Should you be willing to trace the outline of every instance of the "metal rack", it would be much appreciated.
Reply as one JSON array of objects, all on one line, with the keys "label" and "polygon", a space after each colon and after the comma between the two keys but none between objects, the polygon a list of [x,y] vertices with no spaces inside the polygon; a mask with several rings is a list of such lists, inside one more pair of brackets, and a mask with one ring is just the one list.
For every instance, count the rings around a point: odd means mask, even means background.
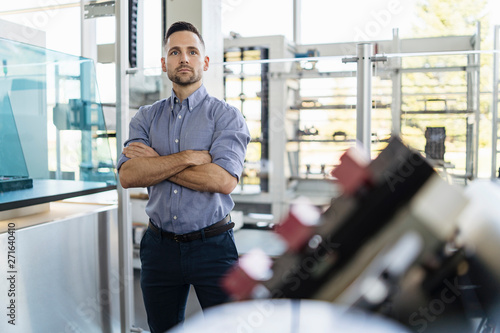
[{"label": "metal rack", "polygon": [[[475,33],[471,36],[453,36],[430,38],[407,39],[400,40],[397,29],[394,29],[392,41],[373,41],[375,52],[370,56],[375,59],[377,55],[386,55],[388,59],[381,63],[373,64],[372,76],[384,79],[390,79],[392,83],[392,91],[391,102],[386,106],[392,109],[392,123],[391,134],[396,135],[402,135],[402,119],[412,119],[416,117],[446,115],[455,119],[465,120],[466,126],[459,132],[466,137],[464,144],[460,146],[460,151],[465,154],[464,172],[457,172],[455,178],[472,179],[477,177],[478,167],[479,111],[479,78],[480,64],[479,60],[480,40],[480,27],[478,23]],[[420,73],[426,74],[435,72],[443,76],[447,73],[463,73],[464,77],[463,86],[465,90],[458,92],[446,92],[442,98],[443,93],[421,92],[417,95],[424,97],[424,104],[411,110],[404,110],[405,98],[415,98],[405,90],[403,80],[404,76]],[[421,57],[446,56],[458,56],[461,65],[453,65],[445,62],[444,65],[434,66],[405,66],[404,60],[417,56]],[[357,49],[354,43],[332,44],[329,48],[318,45],[297,46],[299,51],[306,47],[317,47],[323,56],[337,56],[348,50],[352,52]],[[458,107],[450,106],[446,100],[450,94],[460,94],[465,105]],[[426,103],[440,99],[444,101],[444,108],[437,110],[428,109]],[[367,78],[358,76],[358,91],[364,91],[359,89],[359,85],[366,84]],[[360,121],[359,114],[357,118],[358,134],[361,130],[361,124],[368,121]],[[317,75],[317,77],[324,77],[324,75]],[[451,165],[449,162],[442,165]],[[358,93],[358,105],[360,97]]]},{"label": "metal rack", "polygon": [[[464,132],[467,137],[465,146],[461,145],[465,153],[466,171],[460,178],[469,179],[477,177],[477,164],[479,109],[479,52],[479,25],[475,34],[471,36],[456,36],[400,40],[397,29],[393,32],[393,39],[388,41],[373,41],[366,43],[347,43],[308,45],[293,45],[280,36],[229,39],[225,41],[225,49],[265,47],[269,50],[269,59],[260,61],[269,64],[268,82],[269,92],[269,113],[267,117],[269,136],[269,167],[268,191],[250,195],[243,193],[232,194],[237,206],[245,203],[254,207],[268,206],[268,211],[275,221],[279,220],[287,210],[290,200],[301,194],[301,188],[307,188],[305,195],[311,194],[320,201],[322,191],[317,188],[319,179],[323,185],[325,177],[315,177],[300,176],[297,172],[301,157],[302,145],[322,145],[331,151],[333,145],[341,150],[355,144],[354,138],[365,144],[367,150],[376,151],[384,147],[378,145],[370,146],[373,141],[371,115],[374,108],[392,111],[385,116],[390,124],[386,126],[388,135],[401,135],[401,119],[430,113],[434,117],[440,113],[466,120],[467,126]],[[345,141],[309,135],[298,136],[300,117],[300,110],[336,110],[340,108],[338,100],[327,105],[302,105],[301,101],[304,96],[300,96],[301,83],[302,79],[333,79],[357,77],[356,107],[348,102],[343,106],[346,112],[357,112],[352,131],[357,133]],[[411,96],[403,90],[402,76],[414,73],[432,73],[451,72],[464,73],[466,91],[460,93],[465,104],[459,108],[448,105],[441,111],[429,110],[423,105],[421,109],[402,111],[404,97]],[[414,56],[430,56],[447,54],[465,56],[464,65],[455,66],[450,64],[435,67],[403,66],[403,58]],[[373,105],[371,76],[391,81],[390,101],[381,101]],[[296,65],[300,61],[320,61],[324,59],[332,60],[339,63],[338,69],[325,72],[315,70],[301,69]],[[304,54],[312,49],[321,54],[322,57],[294,58],[295,54]],[[359,61],[357,70],[346,67],[348,61]],[[426,92],[423,97],[430,99],[444,98],[431,93]],[[325,198],[331,197],[335,191],[330,188],[323,194]],[[346,57],[350,52],[357,53],[353,58]],[[385,137],[377,142],[384,143]],[[241,64],[253,62],[241,61]],[[338,97],[334,92],[332,97]],[[364,60],[365,64],[359,64]],[[374,60],[385,60],[380,62]]]},{"label": "metal rack", "polygon": [[[271,215],[277,220],[286,214],[288,209],[287,186],[287,180],[284,173],[286,156],[286,139],[283,126],[287,102],[287,84],[280,80],[272,80],[272,73],[289,73],[289,63],[281,62],[273,62],[277,59],[293,57],[294,50],[290,43],[282,36],[268,36],[266,37],[258,37],[227,39],[224,42],[224,49],[267,49],[267,60],[262,60],[269,68],[268,83],[264,82],[263,92],[269,91],[267,106],[269,111],[267,115],[263,114],[261,126],[268,133],[261,139],[268,139],[259,143],[267,152],[268,159],[266,164],[267,172],[267,177],[258,191],[248,192],[244,189],[231,194],[236,205],[235,209],[244,211],[248,210],[252,212]],[[241,62],[234,61],[235,65],[252,62]]]}]

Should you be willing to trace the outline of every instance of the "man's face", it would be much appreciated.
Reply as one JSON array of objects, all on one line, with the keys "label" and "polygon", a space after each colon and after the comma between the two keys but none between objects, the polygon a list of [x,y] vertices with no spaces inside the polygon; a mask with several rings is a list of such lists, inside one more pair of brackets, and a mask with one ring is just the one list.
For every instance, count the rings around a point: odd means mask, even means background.
[{"label": "man's face", "polygon": [[208,70],[209,58],[204,55],[204,48],[200,40],[194,33],[187,31],[179,31],[170,35],[165,46],[166,55],[162,60],[162,67],[164,72],[166,72],[170,80],[175,83],[182,86],[187,86],[200,81],[203,75],[203,71]]}]

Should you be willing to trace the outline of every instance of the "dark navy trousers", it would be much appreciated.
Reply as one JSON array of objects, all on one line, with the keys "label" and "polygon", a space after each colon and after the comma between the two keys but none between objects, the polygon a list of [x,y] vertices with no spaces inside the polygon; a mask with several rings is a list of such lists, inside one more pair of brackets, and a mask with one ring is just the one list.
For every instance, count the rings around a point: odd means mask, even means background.
[{"label": "dark navy trousers", "polygon": [[141,268],[141,285],[148,323],[152,333],[162,333],[183,321],[190,285],[193,285],[202,309],[229,301],[229,297],[221,288],[221,279],[238,259],[238,255],[234,240],[232,229],[216,236],[183,243],[165,238],[148,228],[143,237],[140,248]]}]

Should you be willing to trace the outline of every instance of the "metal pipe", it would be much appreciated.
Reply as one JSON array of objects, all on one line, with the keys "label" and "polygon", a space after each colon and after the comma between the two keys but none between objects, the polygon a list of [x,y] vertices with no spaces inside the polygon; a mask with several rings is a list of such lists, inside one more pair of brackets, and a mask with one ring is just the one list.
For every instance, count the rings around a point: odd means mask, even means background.
[{"label": "metal pipe", "polygon": [[[495,52],[493,55],[493,85],[492,94],[493,94],[491,110],[492,110],[492,159],[491,178],[493,179],[497,178],[496,164],[498,151],[497,152],[498,129],[498,100],[499,68],[499,53]],[[500,25],[496,25],[494,28],[494,50],[498,51],[500,48]]]},{"label": "metal pipe", "polygon": [[371,57],[373,52],[373,46],[369,43],[361,43],[357,45],[357,55],[358,59],[357,64],[357,123],[356,138],[369,155],[371,151],[371,121],[372,99],[371,83],[372,73],[371,71],[372,65]]},{"label": "metal pipe", "polygon": [[[344,63],[350,62],[357,57],[345,57],[342,55],[336,55],[334,56],[323,56],[299,58],[279,58],[267,59],[239,61],[221,62],[217,62],[211,63],[211,66],[228,65],[254,64],[271,63],[302,62],[305,61],[324,61],[328,60],[335,61],[341,58]],[[467,51],[454,51],[432,52],[425,52],[417,53],[419,52],[397,53],[384,53],[383,57],[388,59],[393,58],[401,58],[431,56],[439,56],[456,55],[460,56],[472,54],[485,54],[500,53],[500,50],[471,50]],[[461,68],[465,69],[465,66],[455,66],[454,68]],[[422,70],[429,70],[429,68],[422,68]],[[444,69],[449,67],[441,67]],[[439,66],[437,70],[440,70]],[[411,71],[413,69],[407,69]]]},{"label": "metal pipe", "polygon": [[295,44],[296,45],[300,45],[302,42],[301,34],[302,26],[302,21],[301,17],[302,9],[302,0],[293,0],[293,40]]},{"label": "metal pipe", "polygon": [[[473,95],[474,103],[474,123],[473,127],[474,131],[473,133],[474,137],[473,153],[472,168],[472,178],[475,179],[478,177],[479,143],[480,109],[480,53],[473,54],[474,61],[474,65],[478,68],[473,72],[474,82],[474,97]],[[481,46],[480,44],[481,42],[481,27],[480,22],[477,22],[476,28],[474,50],[480,50]]]},{"label": "metal pipe", "polygon": [[[133,300],[132,239],[132,225],[130,217],[129,208],[130,199],[127,190],[122,188],[118,180],[117,188],[118,192],[118,237],[119,255],[120,307],[120,323],[121,333],[129,333],[132,326],[133,311],[132,310]],[[118,155],[122,150],[123,144],[128,136],[129,106],[129,84],[126,72],[129,66],[128,57],[128,1],[115,1],[115,8],[116,36],[115,46],[116,64],[116,140]]]},{"label": "metal pipe", "polygon": [[[61,146],[60,129],[56,127],[56,170],[55,179],[62,179],[61,162]],[[54,93],[55,91],[55,105],[58,105],[60,101],[60,97],[59,76],[59,64],[55,64],[54,72],[55,82],[54,87],[55,85]]]},{"label": "metal pipe", "polygon": [[[392,98],[393,98],[391,107],[392,121],[392,127],[391,131],[392,135],[397,136],[401,136],[401,105],[402,83],[401,66],[402,62],[401,58],[395,58],[391,60],[391,68],[393,71],[391,76],[392,80]],[[393,50],[398,53],[401,52],[401,44],[399,36],[399,29],[393,29]]]}]

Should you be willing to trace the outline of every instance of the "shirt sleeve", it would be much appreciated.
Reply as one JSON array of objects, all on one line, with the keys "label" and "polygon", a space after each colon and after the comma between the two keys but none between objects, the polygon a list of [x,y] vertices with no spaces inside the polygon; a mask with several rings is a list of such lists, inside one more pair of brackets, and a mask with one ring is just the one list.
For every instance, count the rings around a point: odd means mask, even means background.
[{"label": "shirt sleeve", "polygon": [[212,162],[223,168],[233,176],[239,180],[242,172],[248,143],[250,140],[250,136],[247,125],[240,111],[234,107],[224,103],[222,108],[222,112],[219,113],[215,123],[215,131],[213,137],[213,141],[210,149],[210,153],[212,157]]},{"label": "shirt sleeve", "polygon": [[[129,136],[128,140],[124,143],[124,147],[126,147],[132,142],[141,142],[149,146],[150,146],[149,139],[149,130],[151,122],[150,117],[150,110],[151,106],[150,105],[146,106],[142,106],[136,114],[131,120],[129,127]],[[119,170],[123,163],[129,160],[122,152],[119,157],[117,163],[117,170]]]}]

